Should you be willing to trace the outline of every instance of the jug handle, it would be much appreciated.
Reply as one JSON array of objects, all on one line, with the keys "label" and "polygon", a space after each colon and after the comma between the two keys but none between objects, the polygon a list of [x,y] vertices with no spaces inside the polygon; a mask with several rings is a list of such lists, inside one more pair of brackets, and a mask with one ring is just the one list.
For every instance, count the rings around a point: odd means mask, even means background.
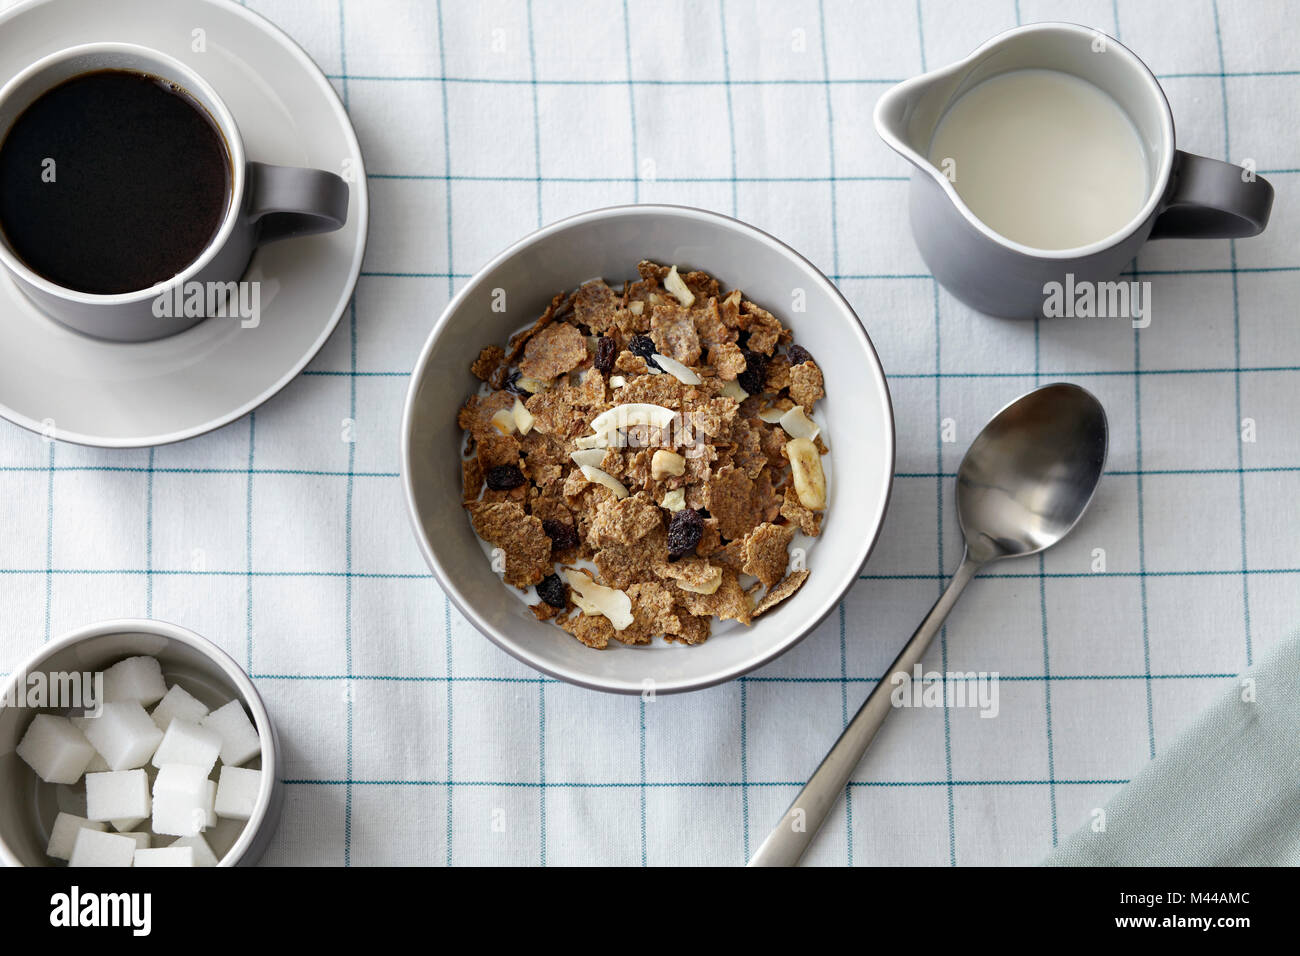
[{"label": "jug handle", "polygon": [[1269,182],[1242,167],[1177,149],[1170,180],[1171,184],[1164,209],[1157,218],[1149,238],[1241,238],[1259,235],[1267,225],[1275,191]]}]

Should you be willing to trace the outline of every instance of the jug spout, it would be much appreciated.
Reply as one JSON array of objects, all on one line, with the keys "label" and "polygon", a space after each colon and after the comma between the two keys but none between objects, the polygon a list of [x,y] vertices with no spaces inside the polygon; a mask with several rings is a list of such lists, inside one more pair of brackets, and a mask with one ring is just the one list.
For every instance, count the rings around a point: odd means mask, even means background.
[{"label": "jug spout", "polygon": [[875,106],[873,119],[877,132],[888,145],[906,158],[916,162],[919,144],[915,143],[915,138],[909,122],[925,89],[921,81],[928,81],[929,74],[905,81],[890,88],[880,97]]},{"label": "jug spout", "polygon": [[986,49],[982,47],[965,60],[906,80],[890,88],[876,102],[873,119],[878,133],[888,145],[923,171],[935,171],[928,159],[929,146],[938,125],[950,103],[969,83],[964,81],[970,74],[970,64]]},{"label": "jug spout", "polygon": [[1125,61],[1132,60],[1139,72],[1147,71],[1120,43],[1093,29],[1071,23],[1047,22],[1023,25],[993,37],[959,61],[901,82],[888,90],[879,98],[874,111],[874,122],[879,135],[892,148],[927,174],[942,175],[928,160],[931,141],[949,106],[975,85],[998,74],[1020,69],[1049,69],[1086,77],[1122,100],[1111,85],[1121,85],[1132,66],[1106,72],[1098,72],[1098,54],[1113,50]]}]

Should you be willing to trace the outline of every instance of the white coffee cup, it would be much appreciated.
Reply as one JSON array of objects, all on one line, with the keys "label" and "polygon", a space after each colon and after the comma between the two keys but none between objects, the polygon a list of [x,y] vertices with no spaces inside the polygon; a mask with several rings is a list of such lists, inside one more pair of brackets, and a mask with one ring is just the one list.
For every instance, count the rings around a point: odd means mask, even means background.
[{"label": "white coffee cup", "polygon": [[208,246],[179,274],[154,286],[119,294],[94,294],[66,288],[34,272],[0,236],[0,260],[21,290],[47,315],[65,325],[93,337],[125,342],[153,340],[178,333],[209,317],[205,314],[175,315],[155,308],[155,303],[197,283],[208,289],[235,282],[242,277],[258,244],[336,230],[346,223],[350,188],[342,177],[324,170],[270,165],[247,160],[239,129],[229,109],[203,77],[173,57],[140,45],[103,41],[67,48],[36,61],[0,87],[0,143],[22,112],[51,88],[76,76],[97,70],[123,70],[156,76],[178,86],[209,115],[226,142],[231,176],[225,216]]}]

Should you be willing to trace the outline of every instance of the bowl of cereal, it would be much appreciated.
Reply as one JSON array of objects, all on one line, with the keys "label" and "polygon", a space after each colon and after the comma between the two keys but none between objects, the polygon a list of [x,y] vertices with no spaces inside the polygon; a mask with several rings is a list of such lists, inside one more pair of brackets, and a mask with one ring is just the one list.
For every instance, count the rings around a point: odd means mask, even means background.
[{"label": "bowl of cereal", "polygon": [[421,550],[448,598],[477,629],[508,653],[544,673],[593,689],[625,693],[690,691],[722,682],[761,666],[795,645],[835,608],[867,560],[883,521],[894,469],[894,418],[883,370],[859,319],[832,283],[797,252],[757,228],[715,213],[685,207],[640,205],[595,210],[547,226],[501,253],[463,286],[436,323],[412,374],[402,429],[402,473],[408,508]]}]

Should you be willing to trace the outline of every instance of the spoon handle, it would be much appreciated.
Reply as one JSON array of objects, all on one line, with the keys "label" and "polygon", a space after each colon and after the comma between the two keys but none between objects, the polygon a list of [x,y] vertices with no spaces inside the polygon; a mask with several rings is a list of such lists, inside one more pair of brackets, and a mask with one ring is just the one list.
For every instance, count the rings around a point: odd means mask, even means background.
[{"label": "spoon handle", "polygon": [[962,562],[940,597],[803,788],[778,824],[749,861],[749,866],[795,866],[827,818],[858,764],[892,708],[891,698],[892,676],[902,671],[910,677],[915,665],[919,663],[965,587],[981,566],[964,553]]}]

